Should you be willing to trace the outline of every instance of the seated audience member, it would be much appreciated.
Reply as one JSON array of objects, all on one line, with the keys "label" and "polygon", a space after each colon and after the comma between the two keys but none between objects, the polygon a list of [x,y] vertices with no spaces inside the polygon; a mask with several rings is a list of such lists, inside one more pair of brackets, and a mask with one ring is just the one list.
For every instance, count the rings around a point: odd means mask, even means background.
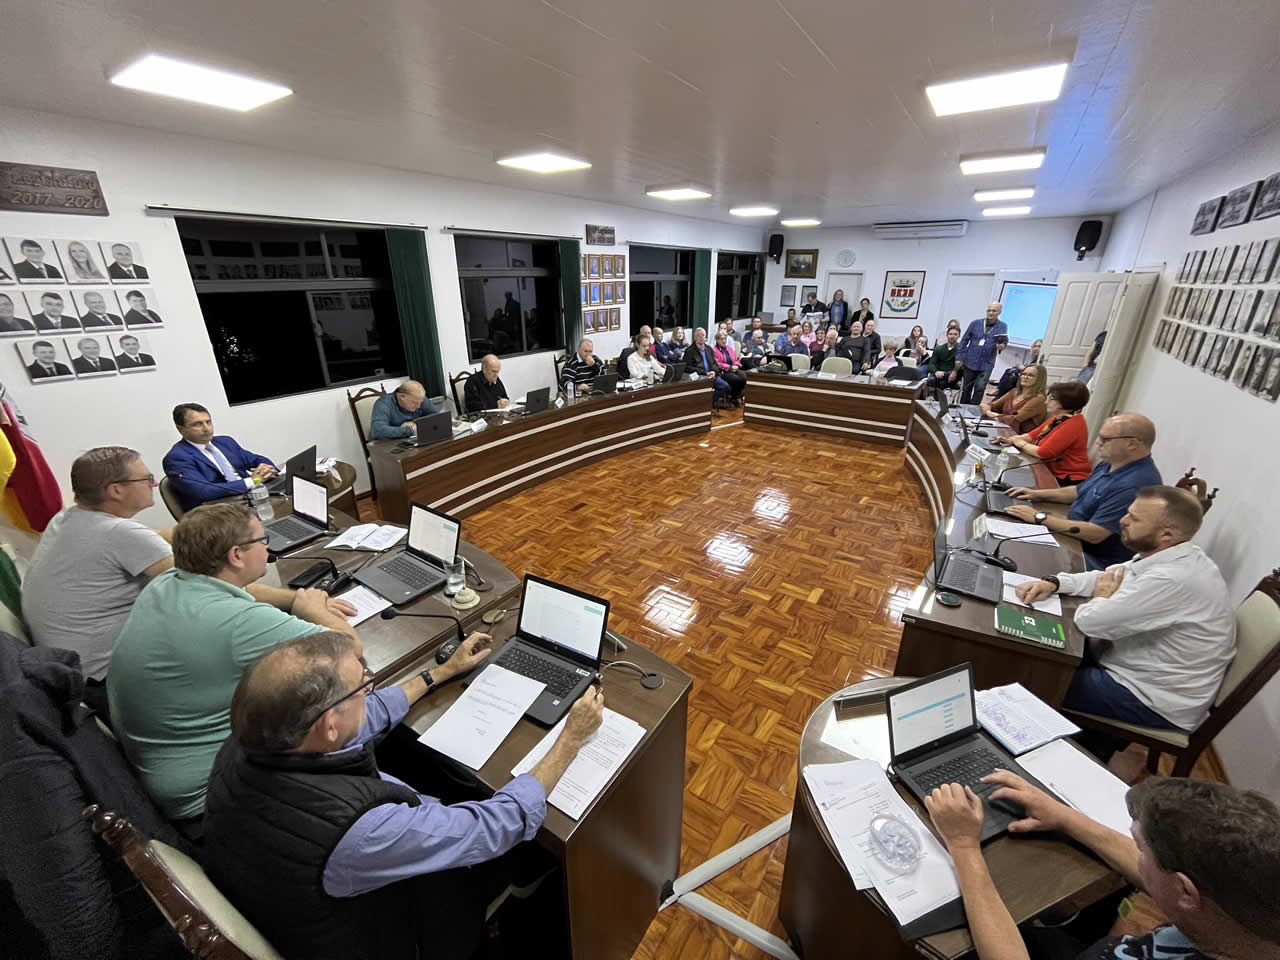
[{"label": "seated audience member", "polygon": [[[689,346],[684,355],[684,363],[688,373],[695,374],[700,377],[717,376],[718,372],[718,367],[712,346],[707,343],[707,334],[705,328],[699,327],[694,329],[693,338],[693,344]],[[720,380],[726,390],[727,384]]]},{"label": "seated audience member", "polygon": [[1015,364],[1004,371],[997,387],[997,396],[1001,395],[1015,388],[1023,371],[1030,366],[1042,365],[1046,363],[1047,358],[1042,355],[1043,340],[1037,339],[1031,346],[1028,359],[1024,362]]},{"label": "seated audience member", "polygon": [[756,332],[760,332],[767,343],[768,337],[767,333],[763,328],[762,320],[759,316],[755,316],[751,320],[748,328],[745,332],[743,338],[744,345],[753,339]]},{"label": "seated audience member", "polygon": [[749,370],[756,369],[768,361],[768,350],[763,330],[755,330],[748,341],[744,345],[740,359],[743,370]]},{"label": "seated audience member", "polygon": [[946,332],[945,341],[934,347],[926,369],[930,384],[934,393],[954,387],[958,379],[957,362],[958,343],[961,333],[958,324],[953,327],[949,326]]},{"label": "seated audience member", "polygon": [[689,344],[687,340],[684,328],[676,326],[673,330],[670,343],[671,350],[670,351],[671,362],[675,362],[679,359],[683,357],[688,348]]},{"label": "seated audience member", "polygon": [[258,517],[243,503],[203,505],[186,514],[173,531],[173,568],[154,579],[141,591],[117,639],[107,678],[113,725],[127,755],[158,808],[192,839],[198,839],[209,771],[217,751],[228,735],[231,698],[243,670],[259,656],[289,639],[330,629],[359,639],[345,617],[357,612],[349,603],[316,589],[292,590],[257,584],[267,569],[266,535]]},{"label": "seated audience member", "polygon": [[[789,308],[783,324],[785,330],[789,329],[792,325],[800,322],[796,312],[795,308]],[[787,335],[783,333],[777,339],[783,338]]]},{"label": "seated audience member", "polygon": [[1132,821],[1129,836],[1099,823],[1007,771],[999,770],[983,779],[997,788],[989,796],[1021,808],[1023,816],[1008,827],[1011,836],[1042,831],[1057,833],[1090,850],[1154,901],[1154,913],[1169,922],[1141,935],[1109,936],[1114,913],[1093,920],[1086,915],[1064,927],[1026,925],[1021,933],[1000,897],[984,859],[980,838],[984,815],[983,804],[970,789],[952,783],[939,788],[926,798],[926,807],[951,856],[978,960],[1024,960],[1073,957],[1084,960],[1217,960],[1232,958],[1280,959],[1280,811],[1272,801],[1257,793],[1218,783],[1180,778],[1153,777],[1129,789],[1125,798]]},{"label": "seated audience member", "polygon": [[897,358],[898,346],[897,340],[885,340],[882,354],[877,362],[872,369],[882,373],[888,370],[893,369],[901,365],[901,361]]},{"label": "seated audience member", "polygon": [[1043,423],[1046,418],[1046,393],[1047,371],[1044,366],[1034,365],[1024,369],[1014,389],[999,396],[989,403],[980,403],[979,408],[984,417],[993,417],[1019,433],[1026,433]]},{"label": "seated audience member", "polygon": [[70,476],[75,503],[59,512],[50,522],[37,545],[22,585],[22,613],[35,644],[78,652],[85,683],[84,700],[106,720],[109,716],[105,680],[115,642],[139,593],[154,578],[172,566],[172,529],[154,530],[130,518],[153,504],[156,479],[136,451],[121,446],[93,448],[73,461]]},{"label": "seated audience member", "polygon": [[954,320],[949,321],[943,335],[935,341],[935,347],[945,342],[947,336],[953,328],[957,333],[957,343],[960,337],[962,329],[958,321]]},{"label": "seated audience member", "polygon": [[834,322],[821,325],[820,332],[815,333],[813,341],[809,345],[809,350],[813,366],[817,365],[821,362],[817,357],[824,352],[825,348],[826,331],[835,327]]},{"label": "seated audience member", "polygon": [[741,345],[742,339],[735,329],[733,318],[727,318],[722,322],[721,327],[726,333],[728,340],[734,345],[735,349]]},{"label": "seated audience member", "polygon": [[[903,349],[909,349],[913,348],[919,338],[925,336],[922,327],[918,324],[913,326],[909,335],[903,343]],[[926,348],[927,346],[927,337],[926,339]]]},{"label": "seated audience member", "polygon": [[[850,317],[850,328],[853,320],[859,320],[863,325],[864,333],[868,322],[874,320],[874,314],[870,308],[870,303],[869,299],[864,297],[860,300],[859,307]],[[841,333],[847,333],[850,331],[844,331]]]},{"label": "seated audience member", "polygon": [[683,362],[684,347],[674,342],[674,338],[669,342],[662,339],[658,339],[661,335],[661,329],[655,326],[655,341],[653,345],[655,358],[664,365]]},{"label": "seated audience member", "polygon": [[1085,659],[1077,669],[1062,704],[1069,709],[1143,726],[1191,732],[1204,721],[1235,654],[1235,614],[1226,585],[1215,563],[1191,540],[1200,527],[1203,512],[1194,494],[1176,487],[1150,486],[1138,491],[1120,522],[1122,545],[1135,555],[1129,560],[1098,570],[1028,581],[1016,587],[1019,598],[1029,602],[1058,593],[1092,598],[1075,610],[1075,623],[1088,639]]},{"label": "seated audience member", "polygon": [[801,354],[809,357],[809,348],[801,340],[801,326],[797,323],[788,327],[786,337],[779,337],[774,346],[775,354],[780,355]]},{"label": "seated audience member", "polygon": [[500,378],[501,361],[496,355],[490,354],[483,358],[480,370],[472,374],[464,383],[464,412],[473,413],[485,410],[504,409],[511,405],[505,386]]},{"label": "seated audience member", "polygon": [[268,458],[244,449],[231,437],[214,434],[214,427],[208,409],[198,403],[184,403],[176,406],[172,414],[174,423],[182,438],[163,458],[162,467],[170,482],[172,491],[185,511],[208,501],[242,494],[256,483],[271,480],[278,471]]},{"label": "seated audience member", "polygon": [[[1059,478],[1060,489],[1041,490],[1016,487],[1009,494],[1026,499],[1071,504],[1067,518],[1047,517],[1044,523],[1052,532],[1062,533],[1073,527],[1080,527],[1075,535],[1081,540],[1087,569],[1096,570],[1128,560],[1134,553],[1120,542],[1120,521],[1140,488],[1162,484],[1162,478],[1150,455],[1155,439],[1155,426],[1148,418],[1135,414],[1120,414],[1104,422],[1096,438],[1099,463],[1082,478],[1081,474],[1090,469],[1087,457],[1087,431],[1083,416],[1060,413],[1068,403],[1087,401],[1088,388],[1074,380],[1049,387],[1048,414],[1051,419],[1027,436],[1035,439],[1035,444],[1023,437],[1018,438],[1019,450],[1038,458],[1064,456],[1063,460],[1046,466]],[[1013,505],[1005,512],[1027,522],[1039,516],[1032,506]],[[1061,440],[1049,432],[1056,421],[1071,432]],[[1066,399],[1065,389],[1075,395]]]},{"label": "seated audience member", "polygon": [[209,780],[204,864],[213,883],[287,957],[459,958],[472,956],[483,935],[486,905],[506,884],[504,855],[522,842],[533,840],[546,815],[547,795],[602,721],[604,697],[594,685],[572,707],[551,749],[528,773],[516,777],[489,798],[447,805],[378,770],[373,747],[404,719],[411,705],[443,682],[479,663],[487,654],[488,636],[473,634],[450,660],[396,686],[373,691],[371,674],[350,639],[330,632],[291,640],[248,667],[231,700],[230,736],[219,750]]},{"label": "seated audience member", "polygon": [[731,404],[741,405],[746,383],[746,379],[732,345],[729,341],[726,333],[723,329],[717,333],[716,342],[713,353],[720,377],[729,387]]},{"label": "seated audience member", "polygon": [[406,380],[391,393],[378,398],[373,405],[370,424],[369,439],[402,439],[416,436],[416,419],[442,412],[427,395],[422,383],[412,380]]},{"label": "seated audience member", "polygon": [[855,318],[851,321],[849,335],[840,340],[838,346],[838,354],[851,360],[853,367],[852,373],[856,375],[870,369],[872,358],[870,352],[870,344],[863,332],[863,324],[855,313]]},{"label": "seated audience member", "polygon": [[820,348],[817,352],[812,354],[811,363],[814,368],[820,368],[823,362],[830,357],[841,356],[838,345],[840,339],[837,325],[833,323],[827,326]]},{"label": "seated audience member", "polygon": [[898,356],[904,364],[914,366],[927,373],[928,364],[933,352],[929,347],[927,337],[921,335],[906,343],[898,352]]},{"label": "seated audience member", "polygon": [[650,381],[661,380],[665,372],[665,366],[650,354],[650,339],[642,331],[634,337],[632,343],[634,349],[627,357],[627,376],[634,379],[641,379]]},{"label": "seated audience member", "polygon": [[882,356],[883,352],[882,340],[880,335],[876,330],[877,320],[872,316],[864,322],[863,329],[863,336],[867,339],[869,347],[868,354],[869,361],[873,364]]},{"label": "seated audience member", "polygon": [[563,367],[559,379],[559,389],[564,391],[569,383],[574,383],[576,392],[583,393],[589,392],[592,381],[604,372],[605,365],[594,353],[593,341],[584,338],[579,344],[576,352]]},{"label": "seated audience member", "polygon": [[655,325],[652,330],[652,334],[650,342],[650,355],[656,359],[658,356],[658,344],[663,342],[664,338],[664,333],[661,327]]},{"label": "seated audience member", "polygon": [[817,339],[814,333],[814,328],[812,322],[806,318],[801,325],[801,341],[806,347],[810,347]]}]

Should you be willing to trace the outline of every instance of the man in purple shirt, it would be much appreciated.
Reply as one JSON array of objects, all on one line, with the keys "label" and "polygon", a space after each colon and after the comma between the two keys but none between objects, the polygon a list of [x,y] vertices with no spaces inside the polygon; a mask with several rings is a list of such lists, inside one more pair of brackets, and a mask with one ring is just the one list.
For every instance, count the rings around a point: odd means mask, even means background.
[{"label": "man in purple shirt", "polygon": [[494,872],[492,863],[520,843],[534,838],[546,815],[546,797],[602,720],[603,694],[593,687],[571,708],[560,736],[540,763],[484,800],[446,805],[377,769],[373,747],[403,719],[414,701],[480,662],[488,654],[489,636],[473,633],[450,659],[397,686],[375,692],[357,645],[345,635],[328,632],[291,640],[262,657],[241,678],[231,705],[231,735],[220,751],[210,777],[205,815],[205,869],[218,887],[284,956],[334,956],[396,960],[427,956],[469,956],[480,937]]},{"label": "man in purple shirt", "polygon": [[977,405],[981,402],[998,354],[1004,350],[1008,343],[1008,327],[1000,318],[1003,307],[1001,303],[993,302],[987,306],[984,318],[972,321],[959,342],[956,355],[957,366],[961,369],[963,383],[960,403]]}]

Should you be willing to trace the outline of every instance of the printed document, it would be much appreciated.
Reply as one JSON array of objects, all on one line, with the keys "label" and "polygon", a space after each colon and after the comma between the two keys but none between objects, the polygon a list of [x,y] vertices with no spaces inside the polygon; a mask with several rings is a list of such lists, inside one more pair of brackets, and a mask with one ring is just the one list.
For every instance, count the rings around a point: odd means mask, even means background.
[{"label": "printed document", "polygon": [[394,545],[407,534],[407,529],[391,524],[356,524],[326,544],[326,549],[358,549],[364,551],[380,552]]},{"label": "printed document", "polygon": [[339,596],[356,607],[356,613],[345,618],[349,625],[354,627],[392,605],[390,601],[363,585],[359,585]]},{"label": "printed document", "polygon": [[1025,603],[1017,597],[1016,587],[1023,583],[1040,580],[1040,578],[1007,571],[1003,571],[1003,590],[1002,599],[1006,602],[1016,605],[1028,607],[1034,610],[1058,617],[1062,617],[1062,610],[1061,599],[1056,593],[1048,597],[1032,603]]},{"label": "printed document", "polygon": [[[644,735],[645,729],[632,720],[605,707],[602,725],[585,743],[549,795],[548,801],[573,819],[578,819],[634,750]],[[567,715],[510,771],[516,776],[529,772],[547,753],[564,728]]]},{"label": "printed document", "polygon": [[432,726],[419,737],[419,741],[477,771],[484,765],[545,688],[544,683],[520,675],[491,663],[474,679],[466,690]]},{"label": "printed document", "polygon": [[[989,515],[985,515],[974,521],[973,530],[975,537],[980,536],[985,533],[1001,539],[1027,536],[1023,543],[1042,543],[1056,547],[1057,542],[1051,532],[1044,525],[1029,524],[1003,520]],[[1040,536],[1031,537],[1032,533]]]},{"label": "printed document", "polygon": [[821,741],[856,758],[875,760],[885,770],[891,760],[887,714],[883,713],[837,721],[833,710],[821,735]]},{"label": "printed document", "polygon": [[1055,740],[1018,758],[1020,764],[1068,805],[1084,813],[1094,820],[1128,836],[1132,822],[1125,800],[1128,786],[1095,760],[1069,743],[1061,740]]},{"label": "printed document", "polygon": [[1015,756],[1019,755],[1062,737],[1078,733],[1080,728],[1018,683],[975,692],[975,704],[978,719],[983,728],[1002,744]]}]

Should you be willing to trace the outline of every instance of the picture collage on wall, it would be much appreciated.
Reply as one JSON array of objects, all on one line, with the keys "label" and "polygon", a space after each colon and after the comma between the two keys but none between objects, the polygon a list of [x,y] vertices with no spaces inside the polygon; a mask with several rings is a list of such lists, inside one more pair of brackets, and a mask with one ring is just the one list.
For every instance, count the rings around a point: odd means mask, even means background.
[{"label": "picture collage on wall", "polygon": [[1206,373],[1228,381],[1254,395],[1275,402],[1280,394],[1280,285],[1280,237],[1263,241],[1191,251],[1186,254],[1163,307],[1154,342],[1155,348]]},{"label": "picture collage on wall", "polygon": [[627,302],[626,255],[581,254],[581,304],[584,309],[583,318],[583,328],[585,333],[603,332],[621,329],[621,310],[617,308],[609,309],[591,309]]},{"label": "picture collage on wall", "polygon": [[51,239],[31,236],[7,236],[2,239],[8,262],[0,261],[0,336],[12,339],[18,355],[33,384],[97,378],[154,370],[157,366],[147,336],[165,326],[139,243],[119,240],[96,241]]}]

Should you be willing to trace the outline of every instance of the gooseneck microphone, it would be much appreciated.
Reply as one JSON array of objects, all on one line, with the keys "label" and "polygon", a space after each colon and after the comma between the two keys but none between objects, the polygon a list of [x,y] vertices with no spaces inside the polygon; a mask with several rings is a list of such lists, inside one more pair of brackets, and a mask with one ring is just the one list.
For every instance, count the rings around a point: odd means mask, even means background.
[{"label": "gooseneck microphone", "polygon": [[[1006,571],[1017,572],[1017,562],[1011,558],[1002,556],[1000,552],[1005,543],[1018,540],[1032,539],[1044,535],[1041,533],[1034,533],[1016,537],[1000,538],[993,551],[989,553],[981,551],[973,551],[980,554],[986,562],[999,566]],[[1074,536],[1080,534],[1080,526],[1074,526],[1058,532]]]},{"label": "gooseneck microphone", "polygon": [[1010,489],[1010,485],[1002,482],[1003,475],[1011,470],[1037,463],[1045,464],[1055,462],[1062,460],[1064,455],[1060,455],[1052,458],[1037,458],[1025,457],[1025,455],[1019,454],[1025,458],[1023,462],[1011,465],[1000,472],[995,480],[990,483],[990,488],[994,490],[1002,492]]},{"label": "gooseneck microphone", "polygon": [[460,620],[455,616],[444,614],[413,613],[400,611],[393,609],[387,609],[381,612],[381,619],[390,620],[401,617],[444,619],[453,621],[456,627],[458,643],[460,647],[464,641],[464,631]]}]

